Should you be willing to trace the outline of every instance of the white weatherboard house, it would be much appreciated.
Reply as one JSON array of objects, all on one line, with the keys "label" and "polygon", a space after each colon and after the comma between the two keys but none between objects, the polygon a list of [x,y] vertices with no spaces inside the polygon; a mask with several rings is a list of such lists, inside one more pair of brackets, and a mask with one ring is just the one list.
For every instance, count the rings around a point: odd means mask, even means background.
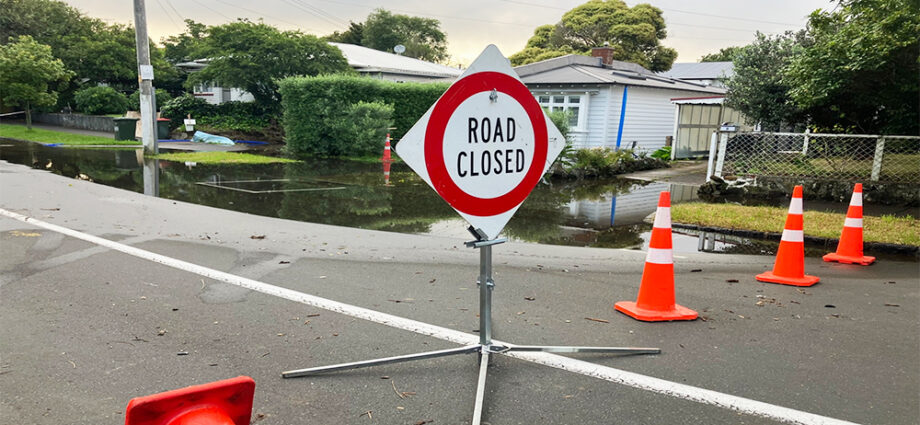
[{"label": "white weatherboard house", "polygon": [[[451,81],[457,78],[463,70],[408,57],[380,51],[357,45],[330,42],[329,44],[341,50],[350,67],[361,75],[377,79],[398,82]],[[253,97],[247,92],[238,88],[229,88],[208,84],[202,84],[194,88],[194,96],[202,98],[213,104],[218,104],[229,101],[252,101]],[[200,59],[190,62],[180,63],[176,65],[190,72],[194,72],[207,66],[209,59]]]},{"label": "white weatherboard house", "polygon": [[595,48],[592,52],[593,57],[569,55],[516,67],[516,72],[534,95],[541,106],[550,110],[564,110],[570,112],[570,137],[574,148],[634,148],[645,151],[653,151],[666,145],[669,136],[673,138],[676,115],[671,99],[689,97],[723,95],[726,89],[660,76],[636,64],[610,60],[611,48]]}]

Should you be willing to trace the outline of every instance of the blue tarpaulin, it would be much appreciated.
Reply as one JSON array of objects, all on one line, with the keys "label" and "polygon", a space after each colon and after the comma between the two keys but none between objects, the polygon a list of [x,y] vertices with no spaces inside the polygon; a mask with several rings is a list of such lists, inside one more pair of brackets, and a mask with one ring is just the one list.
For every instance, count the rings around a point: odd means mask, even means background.
[{"label": "blue tarpaulin", "polygon": [[226,137],[205,133],[200,131],[196,131],[193,136],[192,139],[193,142],[197,142],[214,144],[225,145],[234,145],[234,142],[230,139]]}]

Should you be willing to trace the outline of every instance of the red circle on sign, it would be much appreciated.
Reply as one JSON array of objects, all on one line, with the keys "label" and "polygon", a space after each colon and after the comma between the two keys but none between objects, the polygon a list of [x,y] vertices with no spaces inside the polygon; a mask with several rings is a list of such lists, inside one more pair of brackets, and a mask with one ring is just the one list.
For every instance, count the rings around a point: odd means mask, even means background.
[{"label": "red circle on sign", "polygon": [[[480,72],[461,79],[451,86],[439,100],[433,109],[425,134],[424,153],[427,170],[433,186],[439,195],[458,211],[475,216],[492,216],[506,212],[523,202],[542,177],[548,150],[548,135],[543,110],[523,83],[507,74],[495,72]],[[443,145],[445,132],[449,119],[461,103],[477,93],[488,92],[494,89],[510,96],[522,106],[532,124],[534,133],[534,154],[531,165],[521,182],[514,188],[503,195],[493,198],[480,198],[464,192],[450,177],[444,160]]]}]

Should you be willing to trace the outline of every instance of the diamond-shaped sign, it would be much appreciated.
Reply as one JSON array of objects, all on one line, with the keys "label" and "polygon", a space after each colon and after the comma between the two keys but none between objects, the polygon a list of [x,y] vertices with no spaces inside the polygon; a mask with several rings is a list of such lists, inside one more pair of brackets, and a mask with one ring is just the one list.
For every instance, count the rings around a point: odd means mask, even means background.
[{"label": "diamond-shaped sign", "polygon": [[395,148],[397,154],[452,207],[475,228],[479,229],[491,239],[495,239],[565,146],[564,138],[511,67],[509,62],[494,45],[489,45],[459,78],[403,137]]}]

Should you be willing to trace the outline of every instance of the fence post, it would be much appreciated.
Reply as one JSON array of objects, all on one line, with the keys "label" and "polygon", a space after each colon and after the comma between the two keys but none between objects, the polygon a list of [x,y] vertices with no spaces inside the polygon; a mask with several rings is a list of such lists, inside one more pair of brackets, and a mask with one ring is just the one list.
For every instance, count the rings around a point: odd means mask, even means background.
[{"label": "fence post", "polygon": [[809,145],[810,138],[809,140],[810,129],[806,129],[804,133],[804,140],[803,144],[802,153],[803,157],[807,156]]},{"label": "fence post", "polygon": [[728,138],[729,134],[724,132],[720,132],[719,135],[718,159],[716,164],[715,175],[721,178],[725,160]]},{"label": "fence post", "polygon": [[706,182],[711,181],[711,177],[713,174],[714,168],[714,164],[716,157],[716,149],[718,142],[717,136],[717,132],[713,132],[711,137],[707,169]]},{"label": "fence post", "polygon": [[877,140],[875,152],[871,174],[871,181],[878,181],[880,177],[883,156],[884,152],[885,140],[884,136],[880,136]]}]

